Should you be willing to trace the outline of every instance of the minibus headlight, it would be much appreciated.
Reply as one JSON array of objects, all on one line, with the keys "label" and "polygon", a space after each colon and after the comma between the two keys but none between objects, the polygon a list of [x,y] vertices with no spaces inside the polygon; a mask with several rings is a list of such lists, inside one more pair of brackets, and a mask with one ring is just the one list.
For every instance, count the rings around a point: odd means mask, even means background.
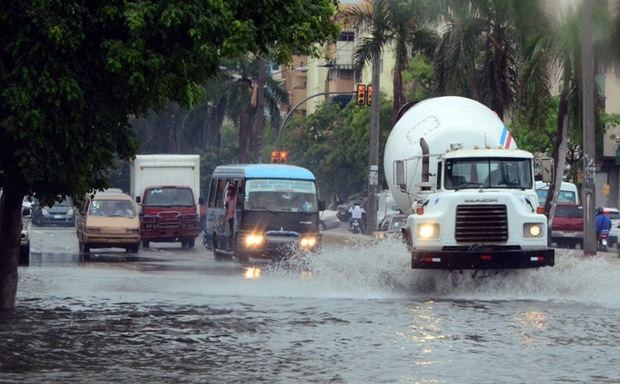
[{"label": "minibus headlight", "polygon": [[305,237],[301,239],[300,243],[301,247],[306,248],[310,248],[314,247],[317,243],[317,241],[316,237]]},{"label": "minibus headlight", "polygon": [[527,238],[538,238],[542,237],[543,234],[542,225],[538,223],[525,223],[523,229],[524,237]]},{"label": "minibus headlight", "polygon": [[424,240],[439,239],[439,224],[433,223],[425,223],[417,225],[417,238]]},{"label": "minibus headlight", "polygon": [[245,245],[248,247],[257,247],[263,244],[265,240],[265,239],[264,235],[260,234],[256,234],[252,233],[254,234],[248,234],[245,238]]}]

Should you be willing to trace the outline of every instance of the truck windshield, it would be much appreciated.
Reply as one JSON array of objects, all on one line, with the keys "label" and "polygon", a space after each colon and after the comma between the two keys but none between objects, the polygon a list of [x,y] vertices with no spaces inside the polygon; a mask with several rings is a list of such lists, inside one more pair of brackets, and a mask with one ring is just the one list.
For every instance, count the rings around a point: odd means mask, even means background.
[{"label": "truck windshield", "polygon": [[152,207],[155,206],[161,207],[182,206],[194,206],[194,200],[191,188],[184,188],[171,187],[167,188],[161,188],[147,189],[144,197],[143,205]]},{"label": "truck windshield", "polygon": [[461,159],[448,159],[445,163],[445,174],[444,185],[445,189],[455,190],[467,188],[481,188],[528,189],[532,188],[531,162],[530,159],[511,158],[465,158]]},{"label": "truck windshield", "polygon": [[246,187],[245,202],[244,206],[246,210],[263,210],[285,212],[318,212],[318,204],[315,181],[301,180],[273,179],[252,179],[246,181]]}]

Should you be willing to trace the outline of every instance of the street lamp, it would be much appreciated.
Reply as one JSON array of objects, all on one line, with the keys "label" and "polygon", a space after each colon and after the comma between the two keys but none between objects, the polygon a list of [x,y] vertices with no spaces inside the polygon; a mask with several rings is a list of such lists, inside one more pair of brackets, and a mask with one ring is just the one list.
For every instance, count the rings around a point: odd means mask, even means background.
[{"label": "street lamp", "polygon": [[309,100],[316,97],[328,95],[336,95],[355,94],[355,91],[351,91],[347,92],[321,92],[307,97],[301,101],[291,108],[282,121],[279,127],[278,131],[276,147],[279,150],[281,150],[281,138],[282,132],[286,123],[288,119],[297,108]]}]

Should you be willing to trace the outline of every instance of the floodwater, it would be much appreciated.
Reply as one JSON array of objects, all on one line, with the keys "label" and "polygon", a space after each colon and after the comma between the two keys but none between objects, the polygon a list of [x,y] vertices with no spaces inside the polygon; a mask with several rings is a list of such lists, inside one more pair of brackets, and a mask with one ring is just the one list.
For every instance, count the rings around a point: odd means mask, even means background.
[{"label": "floodwater", "polygon": [[199,248],[194,259],[160,262],[149,259],[114,264],[106,260],[83,262],[69,257],[43,258],[29,268],[21,268],[17,311],[0,316],[0,382],[38,383],[43,382],[73,383],[96,382],[239,383],[620,383],[620,262],[603,259],[582,259],[577,251],[559,251],[554,268],[501,273],[411,271],[409,258],[400,243],[385,242],[372,247],[326,248],[301,268],[261,263],[255,266],[241,266],[235,263],[215,263],[207,251]]}]

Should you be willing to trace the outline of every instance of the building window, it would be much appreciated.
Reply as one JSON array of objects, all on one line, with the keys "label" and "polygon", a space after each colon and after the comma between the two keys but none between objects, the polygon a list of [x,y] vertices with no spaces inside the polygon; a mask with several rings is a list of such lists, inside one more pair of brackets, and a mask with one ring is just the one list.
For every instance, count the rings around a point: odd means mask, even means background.
[{"label": "building window", "polygon": [[339,70],[338,73],[338,77],[341,79],[345,80],[349,80],[353,79],[353,71],[351,70]]},{"label": "building window", "polygon": [[338,38],[338,41],[354,41],[354,32],[341,32]]}]

